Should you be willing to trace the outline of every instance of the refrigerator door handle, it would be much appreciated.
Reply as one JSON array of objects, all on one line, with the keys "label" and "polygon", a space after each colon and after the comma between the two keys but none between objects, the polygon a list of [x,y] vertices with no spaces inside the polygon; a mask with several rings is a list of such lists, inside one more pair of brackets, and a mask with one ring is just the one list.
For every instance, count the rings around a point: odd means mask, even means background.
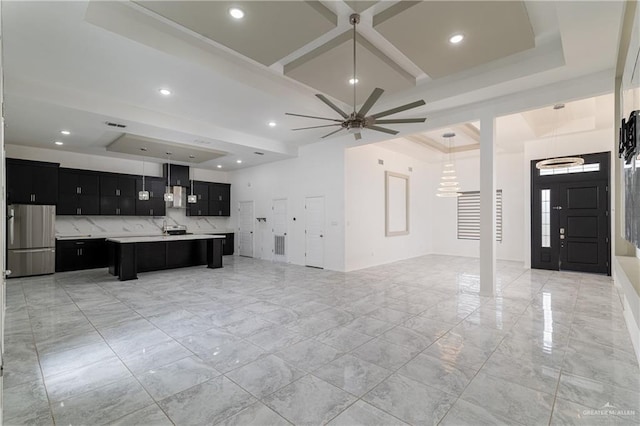
[{"label": "refrigerator door handle", "polygon": [[11,208],[9,216],[8,230],[9,234],[9,243],[11,246],[14,242],[14,220],[15,222],[14,215],[14,210],[15,209]]},{"label": "refrigerator door handle", "polygon": [[11,252],[16,253],[29,253],[48,252],[55,252],[55,249],[51,248],[42,248],[38,249],[16,249],[10,250]]}]

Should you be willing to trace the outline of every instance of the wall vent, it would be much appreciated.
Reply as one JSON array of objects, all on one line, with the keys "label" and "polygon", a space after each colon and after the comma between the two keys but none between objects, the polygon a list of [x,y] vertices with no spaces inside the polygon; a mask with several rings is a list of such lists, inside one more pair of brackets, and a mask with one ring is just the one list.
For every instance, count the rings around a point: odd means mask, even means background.
[{"label": "wall vent", "polygon": [[104,123],[106,124],[106,125],[111,127],[122,128],[126,128],[127,126],[123,124],[108,121]]},{"label": "wall vent", "polygon": [[378,164],[380,165],[384,165],[384,160],[380,159],[378,159]]},{"label": "wall vent", "polygon": [[255,151],[254,154],[259,155],[264,155],[264,153],[262,152]]},{"label": "wall vent", "polygon": [[274,237],[274,251],[275,255],[285,256],[285,236],[283,235],[277,235],[275,236]]}]

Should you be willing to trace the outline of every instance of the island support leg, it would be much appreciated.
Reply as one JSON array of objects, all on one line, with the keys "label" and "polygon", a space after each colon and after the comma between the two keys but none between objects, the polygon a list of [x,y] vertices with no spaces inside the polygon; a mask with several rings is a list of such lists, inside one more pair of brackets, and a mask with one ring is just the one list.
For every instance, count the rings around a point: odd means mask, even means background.
[{"label": "island support leg", "polygon": [[137,279],[137,268],[136,245],[135,243],[129,243],[125,244],[119,244],[119,261],[118,276],[120,281],[123,281]]},{"label": "island support leg", "polygon": [[214,269],[223,267],[222,262],[223,245],[222,243],[223,239],[217,238],[207,240],[207,260],[208,268]]}]

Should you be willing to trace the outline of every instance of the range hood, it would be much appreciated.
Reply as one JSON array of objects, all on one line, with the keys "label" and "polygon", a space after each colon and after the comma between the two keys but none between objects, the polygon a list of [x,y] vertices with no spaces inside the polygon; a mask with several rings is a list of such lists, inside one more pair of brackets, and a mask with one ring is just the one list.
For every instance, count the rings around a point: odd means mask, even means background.
[{"label": "range hood", "polygon": [[172,194],[173,192],[173,201],[169,202],[166,202],[166,208],[187,208],[187,188],[180,186],[173,186],[168,188]]}]

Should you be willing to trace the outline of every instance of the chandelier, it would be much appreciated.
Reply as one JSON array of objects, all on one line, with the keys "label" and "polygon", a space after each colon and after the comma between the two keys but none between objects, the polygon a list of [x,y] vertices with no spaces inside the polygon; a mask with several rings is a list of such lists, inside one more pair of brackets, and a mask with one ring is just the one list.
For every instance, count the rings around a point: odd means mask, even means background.
[{"label": "chandelier", "polygon": [[447,158],[443,166],[442,174],[438,190],[436,194],[439,197],[447,198],[458,197],[462,195],[459,191],[460,189],[455,170],[455,165],[453,161],[452,154],[451,139],[456,136],[454,132],[444,133],[443,136],[447,142],[448,153]]}]

